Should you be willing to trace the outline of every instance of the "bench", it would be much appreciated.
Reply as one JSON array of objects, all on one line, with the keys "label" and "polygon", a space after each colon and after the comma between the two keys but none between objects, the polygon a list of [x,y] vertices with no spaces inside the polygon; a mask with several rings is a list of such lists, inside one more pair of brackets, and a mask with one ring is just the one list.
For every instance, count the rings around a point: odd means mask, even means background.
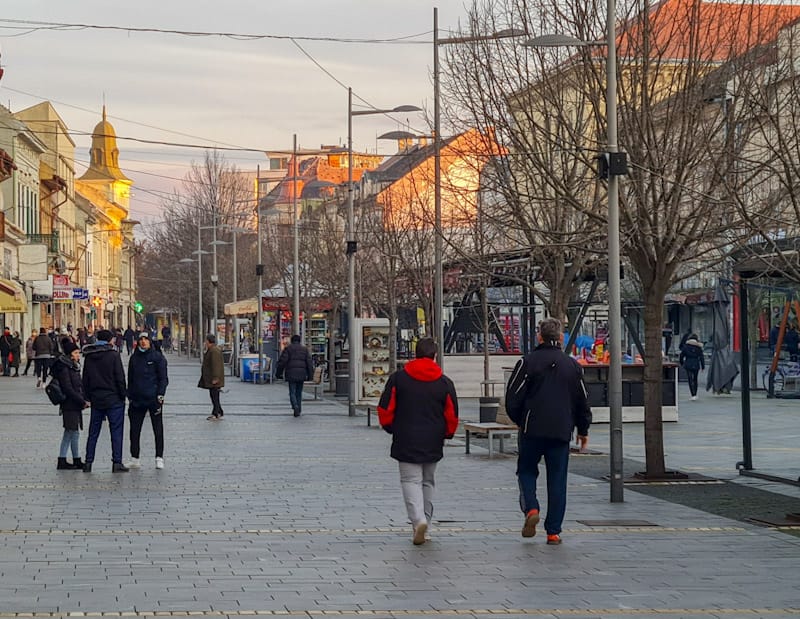
[{"label": "bench", "polygon": [[517,426],[497,423],[489,423],[463,422],[463,426],[465,433],[465,454],[470,454],[470,435],[483,436],[488,437],[488,444],[489,458],[493,458],[493,438],[496,437],[500,440],[499,449],[500,453],[504,453],[504,439],[511,436],[518,431]]},{"label": "bench", "polygon": [[314,400],[318,400],[324,387],[322,382],[323,370],[323,366],[317,366],[314,371],[312,381],[305,381],[303,384],[303,389],[313,389]]}]

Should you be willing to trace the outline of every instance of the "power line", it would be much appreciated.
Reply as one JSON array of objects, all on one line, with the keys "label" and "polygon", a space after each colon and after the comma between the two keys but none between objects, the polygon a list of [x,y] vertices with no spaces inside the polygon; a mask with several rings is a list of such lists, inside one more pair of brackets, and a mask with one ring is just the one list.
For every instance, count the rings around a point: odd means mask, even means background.
[{"label": "power line", "polygon": [[416,40],[431,33],[430,31],[414,34],[382,39],[372,38],[368,39],[325,36],[281,35],[271,34],[254,34],[219,31],[196,31],[147,27],[121,26],[78,23],[51,22],[14,19],[0,19],[0,23],[11,24],[3,27],[9,29],[19,29],[23,26],[27,34],[43,30],[104,30],[128,32],[167,34],[196,37],[221,37],[247,41],[268,39],[275,40],[295,40],[343,43],[394,44],[431,44],[426,40]]}]

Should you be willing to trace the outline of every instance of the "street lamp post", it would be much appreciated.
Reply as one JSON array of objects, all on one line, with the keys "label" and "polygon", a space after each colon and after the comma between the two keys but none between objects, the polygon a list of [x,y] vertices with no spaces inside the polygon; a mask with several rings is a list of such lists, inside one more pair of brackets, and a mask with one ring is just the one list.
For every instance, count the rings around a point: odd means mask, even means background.
[{"label": "street lamp post", "polygon": [[443,312],[444,308],[443,293],[443,243],[441,191],[441,128],[439,47],[443,45],[475,42],[517,37],[527,34],[524,30],[512,28],[491,34],[446,38],[439,38],[438,19],[438,8],[433,7],[433,70],[434,92],[434,206],[435,210],[434,221],[435,234],[434,257],[434,308],[433,313],[434,337],[438,344],[437,362],[444,370],[444,329]]},{"label": "street lamp post", "polygon": [[[347,140],[348,156],[348,186],[346,244],[346,253],[348,265],[348,335],[351,353],[354,349],[353,345],[355,314],[355,256],[357,249],[357,242],[355,232],[354,200],[353,161],[352,128],[352,120],[354,116],[361,116],[402,112],[421,111],[419,107],[411,105],[403,105],[390,109],[352,110],[352,88],[348,88],[348,136]],[[356,388],[356,366],[352,353],[348,365],[348,416],[355,416]],[[389,326],[394,329],[394,324]]]},{"label": "street lamp post", "polygon": [[[189,336],[189,331],[191,327],[192,323],[191,300],[191,294],[187,292],[187,307],[186,330],[184,336],[184,340],[186,348],[187,360],[190,356],[191,340]],[[178,261],[179,264],[184,265],[193,263],[195,260],[191,258],[184,258]]]},{"label": "street lamp post", "polygon": [[293,306],[292,321],[293,335],[300,335],[300,303],[299,266],[299,219],[297,211],[297,187],[298,173],[297,150],[297,135],[293,134],[293,175],[292,180],[293,184],[292,195],[293,221]]},{"label": "street lamp post", "polygon": [[608,264],[609,362],[608,395],[610,426],[610,502],[623,502],[623,437],[622,414],[622,350],[621,295],[620,223],[619,210],[619,176],[626,173],[624,154],[620,155],[618,144],[617,103],[616,30],[615,26],[616,0],[607,0],[606,29],[606,40],[587,42],[563,35],[547,35],[525,42],[529,46],[578,46],[603,45],[607,46],[606,79],[607,157],[606,163],[608,174]]}]

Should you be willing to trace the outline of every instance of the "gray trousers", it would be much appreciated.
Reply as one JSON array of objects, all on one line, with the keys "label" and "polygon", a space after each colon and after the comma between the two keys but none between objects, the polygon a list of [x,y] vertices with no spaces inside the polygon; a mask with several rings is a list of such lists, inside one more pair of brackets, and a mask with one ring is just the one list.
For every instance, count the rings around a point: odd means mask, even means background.
[{"label": "gray trousers", "polygon": [[399,462],[399,469],[402,492],[410,522],[415,526],[423,522],[431,523],[433,514],[433,498],[435,487],[435,476],[436,462],[422,464]]}]

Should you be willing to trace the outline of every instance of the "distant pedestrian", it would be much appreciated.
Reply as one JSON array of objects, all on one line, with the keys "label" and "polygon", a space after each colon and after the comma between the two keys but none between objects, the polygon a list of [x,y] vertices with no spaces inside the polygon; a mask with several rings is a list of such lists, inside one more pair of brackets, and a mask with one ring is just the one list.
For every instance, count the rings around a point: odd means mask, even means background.
[{"label": "distant pedestrian", "polygon": [[398,461],[402,493],[413,529],[413,545],[421,545],[427,540],[426,534],[432,522],[436,465],[443,457],[443,442],[453,437],[458,425],[458,400],[453,382],[444,374],[435,360],[437,345],[432,338],[422,338],[416,344],[416,358],[389,376],[378,406],[379,420],[384,430],[392,435],[391,457]]},{"label": "distant pedestrian", "polygon": [[130,446],[131,460],[127,467],[132,468],[140,468],[140,435],[145,418],[149,412],[155,440],[155,465],[157,469],[164,469],[164,437],[162,409],[166,390],[168,384],[167,361],[161,353],[153,348],[146,331],[139,334],[137,348],[129,359],[128,372],[128,388],[130,432]]},{"label": "distant pedestrian", "polygon": [[43,388],[46,381],[51,360],[57,350],[47,333],[47,329],[43,327],[39,329],[39,334],[33,342],[34,360],[34,371],[37,378],[37,388]]},{"label": "distant pedestrian", "polygon": [[12,335],[9,327],[5,327],[3,333],[0,337],[0,359],[2,363],[2,375],[6,377],[10,375],[10,364],[9,357],[11,353],[11,341]]},{"label": "distant pedestrian", "polygon": [[26,354],[26,365],[22,376],[27,376],[31,365],[33,364],[34,360],[35,353],[34,352],[33,343],[39,333],[34,329],[31,334],[31,336],[27,339],[25,344]]},{"label": "distant pedestrian", "polygon": [[508,408],[507,413],[519,427],[517,475],[520,492],[520,506],[525,517],[522,537],[534,537],[540,517],[540,504],[537,497],[537,484],[540,460],[544,457],[547,474],[548,511],[545,521],[548,545],[561,544],[561,530],[566,508],[567,478],[570,442],[573,431],[577,427],[577,437],[582,450],[588,446],[588,432],[592,417],[582,376],[581,366],[561,350],[563,331],[561,321],[548,317],[540,323],[538,336],[539,344],[525,359],[525,369],[527,376],[525,403],[521,410]]},{"label": "distant pedestrian", "polygon": [[[68,338],[62,345],[63,353],[57,357],[52,366],[53,380],[57,381],[66,399],[60,405],[59,411],[62,418],[63,434],[58,458],[57,469],[82,469],[83,465],[80,455],[79,442],[80,432],[83,428],[83,409],[90,405],[84,397],[79,363],[80,357],[80,348]],[[72,463],[67,463],[67,456],[71,448]]]},{"label": "distant pedestrian", "polygon": [[197,387],[209,390],[210,397],[212,404],[212,413],[206,419],[210,421],[214,421],[221,420],[225,414],[220,403],[220,393],[224,385],[225,378],[224,374],[224,358],[221,350],[216,344],[216,337],[212,334],[208,334],[204,340],[205,352],[203,358],[201,370],[201,377]]},{"label": "distant pedestrian", "polygon": [[124,339],[126,347],[126,351],[128,355],[132,354],[135,338],[136,340],[136,334],[129,324],[124,333]]},{"label": "distant pedestrian", "polygon": [[12,336],[11,341],[9,357],[9,364],[10,368],[14,373],[10,376],[19,377],[19,370],[22,342],[19,336],[19,332],[15,331]]},{"label": "distant pedestrian", "polygon": [[784,338],[784,343],[791,362],[797,362],[800,355],[800,334],[799,334],[795,324],[790,324],[786,331]]},{"label": "distant pedestrian", "polygon": [[119,352],[114,348],[112,343],[114,336],[112,332],[107,330],[98,330],[95,343],[87,345],[83,350],[84,359],[83,376],[84,397],[91,402],[90,424],[85,457],[84,472],[91,472],[97,443],[104,419],[108,418],[112,447],[112,472],[125,472],[129,470],[122,462],[123,437],[124,433],[124,412],[126,393],[126,386],[124,370]]},{"label": "distant pedestrian", "polygon": [[774,356],[775,350],[778,340],[780,329],[777,324],[773,325],[769,332],[769,344],[770,356]]},{"label": "distant pedestrian", "polygon": [[697,334],[691,334],[684,344],[681,348],[679,359],[679,364],[686,370],[691,397],[691,400],[697,400],[698,380],[698,375],[701,369],[705,368],[703,345],[698,339]]},{"label": "distant pedestrian", "polygon": [[300,417],[302,410],[302,403],[303,383],[312,379],[314,370],[314,364],[308,349],[302,344],[300,335],[295,334],[291,338],[291,343],[281,352],[276,368],[276,378],[284,378],[288,384],[290,401],[294,417]]}]

